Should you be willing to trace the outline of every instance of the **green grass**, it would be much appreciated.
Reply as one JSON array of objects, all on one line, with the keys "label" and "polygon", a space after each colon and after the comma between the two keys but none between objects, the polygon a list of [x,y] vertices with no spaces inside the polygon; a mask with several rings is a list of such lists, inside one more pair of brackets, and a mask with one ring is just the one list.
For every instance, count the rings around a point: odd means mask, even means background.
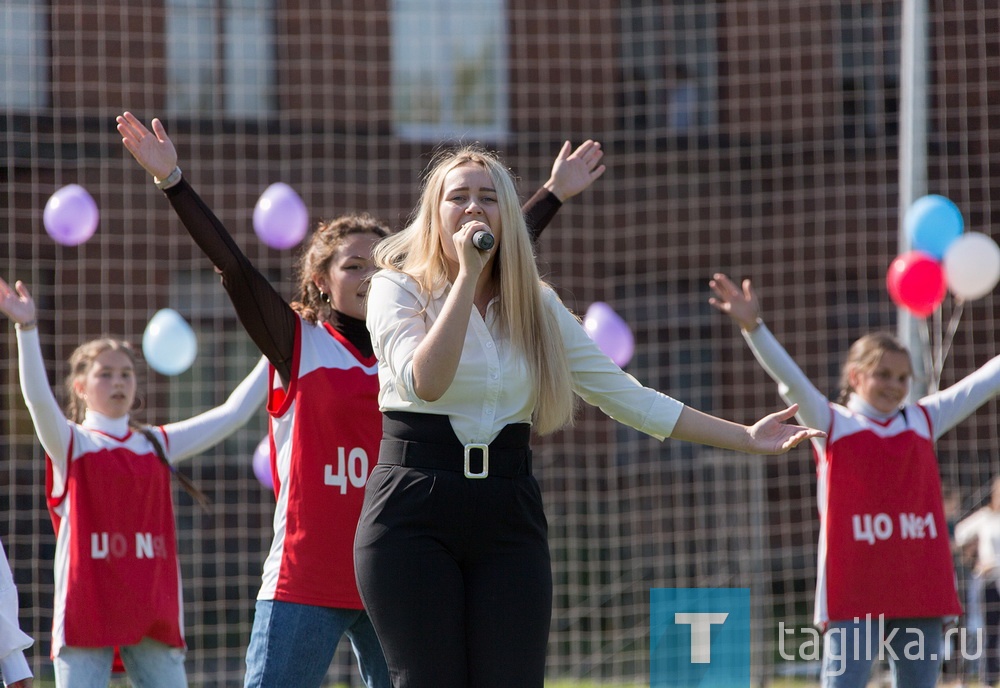
[{"label": "green grass", "polygon": [[[558,680],[545,682],[545,688],[649,688],[648,683],[639,684],[633,683],[602,683],[584,681]],[[796,679],[776,679],[768,684],[768,688],[813,688],[818,684]],[[36,679],[33,684],[35,688],[54,688],[54,682]],[[127,682],[113,681],[108,688],[124,688],[128,686]],[[347,688],[347,684],[335,684],[327,688]],[[209,687],[191,683],[189,688],[207,688]]]},{"label": "green grass", "polygon": [[[545,682],[545,688],[649,688],[649,683],[604,683],[589,681],[577,681],[564,679]],[[813,688],[817,683],[795,679],[775,679],[768,684],[768,688]],[[36,679],[34,683],[34,688],[54,688],[54,682]],[[126,688],[129,684],[124,679],[112,681],[109,688]],[[346,684],[335,684],[326,688],[347,688]],[[207,688],[209,687],[191,683],[189,688]]]},{"label": "green grass", "polygon": [[588,682],[568,680],[559,680],[555,681],[547,681],[544,688],[649,688],[648,684],[622,683],[606,683]]}]

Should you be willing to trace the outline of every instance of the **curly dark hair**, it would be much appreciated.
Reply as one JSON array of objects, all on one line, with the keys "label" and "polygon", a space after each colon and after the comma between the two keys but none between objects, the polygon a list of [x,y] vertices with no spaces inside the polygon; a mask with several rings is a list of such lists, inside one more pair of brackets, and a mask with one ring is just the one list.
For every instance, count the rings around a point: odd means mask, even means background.
[{"label": "curly dark hair", "polygon": [[380,238],[386,237],[390,232],[386,226],[367,213],[345,214],[330,221],[322,221],[304,248],[296,266],[297,279],[299,287],[298,298],[290,304],[304,319],[312,323],[329,321],[333,312],[328,302],[323,300],[313,280],[315,276],[325,273],[336,252],[349,236],[357,234],[372,234]]}]

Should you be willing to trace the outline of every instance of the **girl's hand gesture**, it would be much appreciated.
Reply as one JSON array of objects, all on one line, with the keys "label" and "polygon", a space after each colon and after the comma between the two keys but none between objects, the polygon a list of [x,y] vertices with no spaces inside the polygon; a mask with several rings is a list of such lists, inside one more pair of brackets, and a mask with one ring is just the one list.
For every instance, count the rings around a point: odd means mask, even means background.
[{"label": "girl's hand gesture", "polygon": [[471,277],[478,278],[489,259],[493,250],[480,250],[473,243],[472,239],[476,232],[481,231],[492,232],[491,228],[483,222],[476,220],[471,220],[463,225],[452,237],[455,246],[459,257],[460,268],[464,268]]},{"label": "girl's hand gesture", "polygon": [[35,305],[26,285],[20,281],[16,281],[14,290],[0,277],[0,311],[14,322],[18,324],[24,324],[33,323],[36,318],[36,312]]},{"label": "girl's hand gesture", "polygon": [[131,113],[126,111],[116,118],[118,132],[121,134],[124,146],[147,171],[157,179],[164,180],[173,172],[177,165],[177,153],[161,122],[155,118],[151,121],[153,132],[149,131],[143,123]]},{"label": "girl's hand gesture", "polygon": [[544,186],[563,203],[586,189],[605,172],[606,166],[599,163],[604,154],[600,143],[589,139],[572,151],[570,140],[564,143],[553,165],[550,177]]},{"label": "girl's hand gesture", "polygon": [[747,449],[748,452],[763,454],[779,454],[784,453],[795,447],[802,442],[810,439],[827,437],[825,432],[802,426],[784,424],[793,417],[798,409],[798,405],[794,404],[787,409],[767,415],[749,428],[750,445]]},{"label": "girl's hand gesture", "polygon": [[718,310],[728,315],[739,324],[743,330],[752,331],[757,327],[760,311],[758,300],[753,290],[749,279],[745,279],[742,283],[742,291],[724,274],[717,272],[709,283],[709,285],[718,298],[710,298],[709,303]]}]

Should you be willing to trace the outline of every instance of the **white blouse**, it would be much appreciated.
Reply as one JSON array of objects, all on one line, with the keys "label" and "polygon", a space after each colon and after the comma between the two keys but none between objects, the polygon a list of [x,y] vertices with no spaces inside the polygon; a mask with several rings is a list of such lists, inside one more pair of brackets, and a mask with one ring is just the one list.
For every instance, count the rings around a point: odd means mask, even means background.
[{"label": "white blouse", "polygon": [[1000,513],[987,506],[980,509],[958,523],[955,528],[955,536],[956,544],[963,547],[974,541],[977,543],[977,576],[995,582],[1000,580]]},{"label": "white blouse", "polygon": [[[536,390],[523,358],[499,331],[497,299],[488,305],[485,319],[473,308],[459,366],[451,386],[439,400],[430,403],[416,397],[412,369],[414,353],[442,311],[451,284],[425,295],[415,280],[404,274],[384,269],[373,277],[368,295],[367,324],[379,364],[380,410],[399,410],[449,416],[455,433],[463,443],[490,443],[508,423],[530,423],[536,400]],[[579,320],[563,305],[553,290],[543,288],[543,303],[555,315],[568,355],[574,392],[586,402],[597,407],[616,420],[661,440],[670,435],[684,405],[675,399],[644,386],[612,362],[587,335]]]},{"label": "white blouse", "polygon": [[32,645],[34,641],[20,629],[18,618],[19,612],[18,595],[6,554],[0,544],[0,669],[6,686],[13,683],[32,676],[24,651]]}]

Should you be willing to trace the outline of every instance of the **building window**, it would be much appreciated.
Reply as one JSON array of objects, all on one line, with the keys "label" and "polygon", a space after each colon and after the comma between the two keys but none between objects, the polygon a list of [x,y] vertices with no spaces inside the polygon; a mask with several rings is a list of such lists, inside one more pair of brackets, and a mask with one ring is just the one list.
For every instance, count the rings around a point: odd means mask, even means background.
[{"label": "building window", "polygon": [[391,25],[392,37],[392,81],[393,115],[397,135],[407,140],[436,141],[444,139],[498,141],[504,140],[508,134],[509,87],[506,7],[504,0],[393,0]]},{"label": "building window", "polygon": [[660,130],[676,135],[686,135],[716,122],[717,60],[717,40],[716,3],[687,0],[675,0],[666,3],[661,0],[627,0],[621,4],[620,15],[623,75],[621,101],[623,126],[636,130]]},{"label": "building window", "polygon": [[0,8],[0,106],[26,110],[50,105],[50,68],[48,40],[47,3],[34,0],[7,0]]},{"label": "building window", "polygon": [[275,18],[272,0],[167,0],[166,43],[168,94],[167,108],[170,112],[182,115],[208,111],[221,112],[230,117],[247,118],[269,115],[275,111]]},{"label": "building window", "polygon": [[841,43],[840,64],[843,99],[845,136],[851,138],[862,135],[868,138],[897,135],[899,114],[899,63],[901,7],[899,2],[873,2],[869,0],[855,1],[840,3],[839,10]]}]

